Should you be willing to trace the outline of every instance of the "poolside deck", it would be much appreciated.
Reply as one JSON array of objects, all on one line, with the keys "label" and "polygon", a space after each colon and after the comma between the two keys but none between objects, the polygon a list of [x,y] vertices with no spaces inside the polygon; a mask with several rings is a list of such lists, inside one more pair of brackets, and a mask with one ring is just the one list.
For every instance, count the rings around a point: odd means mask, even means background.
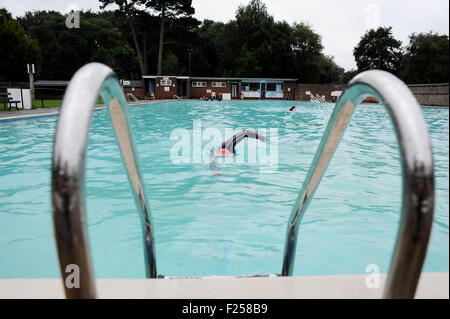
[{"label": "poolside deck", "polygon": [[[380,288],[366,288],[367,275],[338,275],[335,276],[266,277],[249,278],[221,277],[190,278],[182,279],[177,278],[169,279],[96,279],[98,297],[106,299],[124,298],[139,299],[253,299],[366,299],[381,298],[386,275],[380,275]],[[0,298],[65,298],[61,279],[0,279]],[[416,294],[416,299],[449,299],[449,273],[422,273]]]},{"label": "poolside deck", "polygon": [[[19,110],[5,111],[0,112],[0,121],[21,119],[37,117],[46,116],[50,116],[59,114],[61,107],[55,107],[51,108],[44,108]],[[170,101],[175,101],[173,100],[141,100],[142,104],[149,104],[165,102]],[[96,105],[94,109],[104,109],[106,105]],[[127,105],[132,106],[140,105],[139,103],[131,102]]]},{"label": "poolside deck", "polygon": [[[53,108],[42,108],[34,109],[5,111],[0,112],[0,121],[13,120],[29,118],[45,116],[50,116],[59,114],[60,110],[60,107],[55,107]],[[165,102],[172,101],[178,101],[171,99],[166,100],[163,99],[159,100],[141,100],[142,104],[149,104]],[[94,109],[103,109],[106,107],[103,105],[97,105]],[[134,102],[130,102],[127,106],[135,106],[140,104]],[[436,107],[434,106],[422,106],[420,107]],[[300,101],[289,101],[292,102],[302,102]],[[445,106],[441,108],[448,108],[448,106]],[[234,101],[240,101],[239,99]]]}]

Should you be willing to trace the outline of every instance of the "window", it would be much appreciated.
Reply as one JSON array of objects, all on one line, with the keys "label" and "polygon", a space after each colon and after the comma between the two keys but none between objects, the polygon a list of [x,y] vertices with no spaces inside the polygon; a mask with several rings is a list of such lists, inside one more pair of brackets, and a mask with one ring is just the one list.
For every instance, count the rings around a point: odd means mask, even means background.
[{"label": "window", "polygon": [[163,79],[160,81],[160,85],[163,86],[171,86],[172,84],[172,80],[168,79]]},{"label": "window", "polygon": [[283,83],[277,83],[276,91],[281,92],[279,91],[283,91],[283,85],[284,87]]},{"label": "window", "polygon": [[192,87],[206,87],[206,82],[193,81],[192,83]]},{"label": "window", "polygon": [[260,87],[260,83],[250,83],[250,91],[256,92],[259,91]]},{"label": "window", "polygon": [[276,91],[276,83],[267,83],[267,91]]},{"label": "window", "polygon": [[270,82],[272,83],[267,83],[267,91],[271,91],[282,92],[283,90],[283,83],[277,82],[278,83]]},{"label": "window", "polygon": [[212,82],[212,87],[226,87],[226,82]]}]

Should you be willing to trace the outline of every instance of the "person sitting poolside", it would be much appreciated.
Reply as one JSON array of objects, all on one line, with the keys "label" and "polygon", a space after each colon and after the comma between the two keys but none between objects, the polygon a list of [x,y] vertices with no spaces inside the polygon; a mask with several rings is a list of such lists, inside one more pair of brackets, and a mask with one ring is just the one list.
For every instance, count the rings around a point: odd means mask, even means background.
[{"label": "person sitting poolside", "polygon": [[267,141],[267,137],[259,134],[255,132],[247,130],[238,133],[232,136],[231,138],[224,142],[222,144],[215,152],[213,148],[211,151],[210,167],[212,171],[213,175],[220,175],[220,173],[217,164],[217,157],[232,157],[236,156],[235,146],[245,138],[253,138],[265,142]]},{"label": "person sitting poolside", "polygon": [[296,106],[292,106],[287,112],[291,112],[296,111]]}]

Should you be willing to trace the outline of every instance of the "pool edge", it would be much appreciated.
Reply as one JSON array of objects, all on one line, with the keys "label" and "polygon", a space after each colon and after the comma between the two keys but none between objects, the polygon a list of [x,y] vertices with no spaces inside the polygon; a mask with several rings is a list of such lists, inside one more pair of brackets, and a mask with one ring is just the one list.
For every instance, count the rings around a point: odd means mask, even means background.
[{"label": "pool edge", "polygon": [[[96,279],[98,296],[103,299],[123,298],[128,299],[239,299],[374,299],[381,298],[387,274],[380,274],[379,282],[369,280],[369,274],[356,275],[310,276],[241,278],[233,277],[212,277],[177,279]],[[65,298],[61,279],[0,279],[0,299],[9,298],[15,299],[20,298],[30,299]],[[449,299],[449,272],[442,273],[422,273],[417,290],[415,299]],[[374,285],[376,287],[368,287],[367,282]]]},{"label": "pool edge", "polygon": [[[55,108],[41,109],[35,109],[38,110],[36,114],[28,114],[13,116],[7,116],[11,114],[8,114],[2,118],[0,115],[0,123],[5,122],[10,122],[22,120],[41,118],[48,117],[57,116],[60,111],[60,106]],[[177,100],[154,100],[152,101],[144,101],[141,103],[130,103],[126,104],[130,107],[137,106],[144,106],[149,104],[153,104],[165,102],[173,102]],[[97,105],[93,110],[96,111],[107,109],[103,103],[102,105]],[[41,110],[49,110],[47,111],[43,111]],[[53,111],[56,109],[58,111]]]}]

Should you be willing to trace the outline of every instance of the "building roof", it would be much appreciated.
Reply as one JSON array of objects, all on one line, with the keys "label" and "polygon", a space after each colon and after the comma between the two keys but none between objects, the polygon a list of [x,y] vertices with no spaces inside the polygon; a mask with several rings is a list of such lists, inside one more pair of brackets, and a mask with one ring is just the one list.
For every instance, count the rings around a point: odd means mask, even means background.
[{"label": "building roof", "polygon": [[[67,87],[69,83],[69,81],[49,80],[39,80],[34,82],[34,85],[38,87]],[[142,87],[142,80],[124,80],[124,82],[123,86],[126,87]]]},{"label": "building roof", "polygon": [[149,79],[154,79],[157,77],[166,78],[170,77],[174,77],[178,79],[204,80],[214,80],[221,81],[225,80],[236,81],[248,82],[273,81],[296,81],[299,79],[279,78],[262,78],[234,77],[201,77],[179,76],[166,76],[160,75],[162,76],[152,75],[146,75],[141,77],[145,78],[144,79],[148,78]]},{"label": "building roof", "polygon": [[250,82],[271,81],[297,81],[297,79],[279,78],[254,78],[242,77],[238,78],[234,77],[189,77],[193,80],[229,80],[233,81]]},{"label": "building roof", "polygon": [[176,77],[178,80],[178,78],[182,79],[186,78],[187,79],[190,77],[188,76],[177,76],[169,75],[171,76],[167,75],[143,75],[142,78],[156,79],[154,78],[158,77],[167,78],[172,77]]},{"label": "building roof", "polygon": [[142,87],[142,80],[124,80],[123,85],[125,87]]},{"label": "building roof", "polygon": [[61,81],[43,80],[39,80],[34,82],[34,86],[46,86],[61,87],[65,87],[68,85],[69,81]]}]

